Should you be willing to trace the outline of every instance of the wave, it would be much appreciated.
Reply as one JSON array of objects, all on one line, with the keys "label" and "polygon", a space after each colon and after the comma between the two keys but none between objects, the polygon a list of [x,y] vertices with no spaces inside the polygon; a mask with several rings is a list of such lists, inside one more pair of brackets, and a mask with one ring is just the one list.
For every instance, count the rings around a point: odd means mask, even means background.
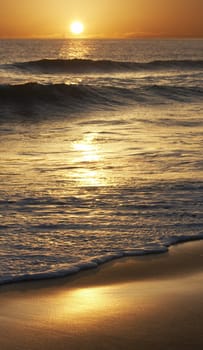
[{"label": "wave", "polygon": [[136,62],[127,62],[107,60],[101,60],[79,59],[40,59],[42,60],[23,62],[15,63],[9,67],[14,67],[19,68],[23,70],[33,71],[43,73],[61,73],[59,72],[68,73],[91,73],[99,72],[106,73],[113,72],[149,70],[190,69],[192,70],[197,69],[203,70],[203,60],[161,60],[142,63]]},{"label": "wave", "polygon": [[76,85],[72,84],[49,84],[45,85],[37,83],[25,83],[27,84],[13,85],[0,85],[0,101],[1,105],[0,110],[4,107],[18,107],[34,109],[39,108],[44,106],[68,108],[73,109],[83,108],[85,106],[93,106],[97,108],[101,108],[105,106],[111,108],[139,103],[146,103],[151,104],[162,103],[167,103],[172,100],[177,101],[193,101],[196,99],[200,99],[203,95],[203,88],[199,87],[191,87],[159,85],[149,85],[138,87],[130,88],[114,86],[104,86],[86,85],[80,84]]},{"label": "wave", "polygon": [[54,270],[46,272],[30,273],[32,272],[21,275],[18,275],[3,277],[0,280],[0,285],[29,281],[41,280],[45,280],[65,277],[73,275],[78,273],[82,271],[86,271],[97,267],[103,264],[120,258],[127,257],[132,257],[149,255],[156,254],[162,254],[167,252],[171,246],[176,245],[182,243],[194,241],[203,240],[203,233],[190,236],[181,235],[179,236],[174,236],[169,242],[161,246],[154,247],[146,249],[138,249],[103,255],[95,257],[85,261],[81,261],[80,263],[72,265],[64,269]]}]

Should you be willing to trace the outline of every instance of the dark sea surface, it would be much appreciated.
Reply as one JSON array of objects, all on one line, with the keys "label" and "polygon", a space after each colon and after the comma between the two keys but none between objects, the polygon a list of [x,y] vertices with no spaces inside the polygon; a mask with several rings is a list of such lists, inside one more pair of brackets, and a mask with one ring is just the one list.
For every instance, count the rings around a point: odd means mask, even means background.
[{"label": "dark sea surface", "polygon": [[203,40],[184,40],[0,40],[0,284],[20,280],[56,277],[86,269],[117,257],[165,252],[171,244],[203,237]]}]

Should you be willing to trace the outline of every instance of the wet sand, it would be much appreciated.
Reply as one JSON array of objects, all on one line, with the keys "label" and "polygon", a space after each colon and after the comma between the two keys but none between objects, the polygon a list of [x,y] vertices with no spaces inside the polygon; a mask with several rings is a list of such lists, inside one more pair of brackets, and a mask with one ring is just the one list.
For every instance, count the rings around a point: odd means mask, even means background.
[{"label": "wet sand", "polygon": [[97,269],[83,272],[71,277],[55,280],[21,283],[4,286],[0,287],[0,350],[41,350],[110,349],[153,349],[159,350],[203,349],[203,241],[182,244],[172,247],[168,253],[159,255],[152,255],[141,257],[120,259],[104,265]]}]

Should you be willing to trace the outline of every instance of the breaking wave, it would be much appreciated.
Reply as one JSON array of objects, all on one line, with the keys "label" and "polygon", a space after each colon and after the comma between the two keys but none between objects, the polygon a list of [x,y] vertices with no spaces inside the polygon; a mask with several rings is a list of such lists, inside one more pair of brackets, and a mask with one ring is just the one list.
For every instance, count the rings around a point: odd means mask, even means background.
[{"label": "breaking wave", "polygon": [[0,98],[1,108],[18,106],[25,107],[31,106],[36,108],[44,105],[49,106],[79,108],[86,106],[92,106],[99,108],[106,106],[110,108],[115,108],[118,106],[132,105],[136,103],[146,103],[151,104],[162,103],[167,103],[172,100],[177,101],[193,101],[196,99],[200,99],[203,95],[203,88],[199,87],[170,86],[164,85],[146,85],[146,86],[130,88],[114,86],[100,86],[77,84],[79,85],[71,84],[68,85],[63,83],[59,84],[53,84],[25,83],[27,84],[13,85],[0,85]]},{"label": "breaking wave", "polygon": [[126,62],[106,60],[75,59],[40,59],[42,60],[24,62],[14,63],[12,66],[25,70],[30,70],[37,71],[43,73],[57,73],[61,72],[74,73],[89,73],[102,72],[102,73],[126,71],[153,70],[178,69],[203,69],[203,60],[161,60],[149,62],[142,63],[136,62]]},{"label": "breaking wave", "polygon": [[51,279],[62,278],[77,274],[82,271],[86,271],[92,269],[98,268],[99,266],[117,259],[127,257],[136,257],[141,256],[162,254],[168,252],[170,247],[181,243],[197,241],[203,240],[203,234],[201,233],[196,235],[191,236],[187,236],[181,235],[182,236],[177,236],[171,239],[170,243],[162,246],[158,246],[150,249],[137,250],[131,251],[112,253],[107,254],[88,259],[79,263],[73,264],[66,268],[61,269],[57,269],[57,268],[52,271],[33,273],[35,272],[31,272],[20,275],[13,275],[0,278],[0,286],[2,285],[29,281],[42,280],[47,280]]}]

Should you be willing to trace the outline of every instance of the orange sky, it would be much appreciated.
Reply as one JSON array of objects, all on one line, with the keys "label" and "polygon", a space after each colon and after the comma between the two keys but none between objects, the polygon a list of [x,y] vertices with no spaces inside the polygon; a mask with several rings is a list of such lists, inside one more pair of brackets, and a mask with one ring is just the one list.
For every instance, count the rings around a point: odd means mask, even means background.
[{"label": "orange sky", "polygon": [[70,37],[69,26],[70,22],[76,19],[82,21],[86,27],[82,37],[118,38],[131,37],[203,37],[203,0],[85,0],[0,0],[0,38],[21,37]]}]

